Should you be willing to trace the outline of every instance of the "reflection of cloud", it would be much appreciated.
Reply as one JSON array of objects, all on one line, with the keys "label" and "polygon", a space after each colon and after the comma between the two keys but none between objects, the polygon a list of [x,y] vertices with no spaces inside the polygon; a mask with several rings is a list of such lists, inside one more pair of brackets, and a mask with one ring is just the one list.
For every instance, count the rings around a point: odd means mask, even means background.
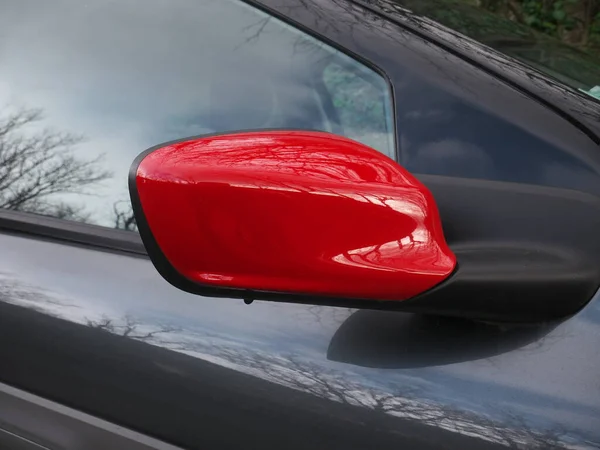
[{"label": "reflection of cloud", "polygon": [[37,285],[26,281],[14,273],[0,273],[0,300],[7,303],[25,307],[45,314],[50,316],[68,320],[75,323],[86,324],[90,320],[102,320],[106,315],[106,310],[99,308],[94,308],[94,304],[83,304],[79,301],[64,296],[55,292],[41,288]]},{"label": "reflection of cloud", "polygon": [[64,299],[48,291],[43,290],[33,285],[18,280],[13,274],[7,273],[0,273],[0,299],[1,301],[22,306],[56,317],[63,317],[70,313],[76,315],[79,306]]}]

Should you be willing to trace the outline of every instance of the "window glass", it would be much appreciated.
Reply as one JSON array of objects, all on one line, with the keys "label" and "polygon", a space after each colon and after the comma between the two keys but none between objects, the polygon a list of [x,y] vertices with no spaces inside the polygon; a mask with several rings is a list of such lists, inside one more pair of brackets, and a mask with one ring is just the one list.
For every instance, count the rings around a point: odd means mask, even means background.
[{"label": "window glass", "polygon": [[383,151],[392,157],[391,150],[393,146],[393,134],[389,132],[394,128],[391,121],[392,115],[389,110],[388,94],[383,80],[378,76],[360,66],[354,64],[349,68],[336,63],[330,63],[323,72],[323,82],[331,96],[333,115],[339,122],[341,128],[340,133],[375,148]]},{"label": "window glass", "polygon": [[328,131],[354,138],[392,157],[394,148],[390,90],[383,77],[352,58],[238,0],[121,0],[117,2],[62,0],[1,0],[0,31],[0,207],[37,213],[124,229],[134,229],[127,189],[127,176],[130,163],[142,150],[161,142],[201,134],[240,129],[279,128],[302,128]]}]

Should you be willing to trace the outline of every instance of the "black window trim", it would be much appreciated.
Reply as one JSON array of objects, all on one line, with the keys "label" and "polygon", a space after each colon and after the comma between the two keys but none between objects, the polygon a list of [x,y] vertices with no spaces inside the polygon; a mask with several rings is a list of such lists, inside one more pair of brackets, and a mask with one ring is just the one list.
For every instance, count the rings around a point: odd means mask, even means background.
[{"label": "black window trim", "polygon": [[122,230],[40,215],[33,213],[0,209],[0,233],[32,236],[60,241],[71,244],[108,250],[135,255],[147,255],[139,234],[135,232]]}]

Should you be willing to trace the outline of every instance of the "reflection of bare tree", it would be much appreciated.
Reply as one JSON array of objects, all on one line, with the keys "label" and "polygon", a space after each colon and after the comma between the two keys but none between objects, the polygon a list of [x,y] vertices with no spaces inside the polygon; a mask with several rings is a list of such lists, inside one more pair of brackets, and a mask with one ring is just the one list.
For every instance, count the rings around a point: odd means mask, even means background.
[{"label": "reflection of bare tree", "polygon": [[113,204],[113,220],[114,228],[129,231],[137,231],[137,225],[130,201],[118,201]]},{"label": "reflection of bare tree", "polygon": [[489,442],[516,449],[566,449],[569,433],[558,425],[550,428],[539,428],[511,410],[503,410],[496,405],[487,408],[494,416],[462,410],[453,405],[424,400],[424,393],[419,389],[405,383],[397,383],[383,387],[372,386],[352,376],[346,371],[339,371],[325,366],[318,361],[295,354],[280,354],[258,350],[233,343],[227,344],[216,334],[188,335],[184,341],[156,342],[174,350],[198,356],[209,355],[250,374],[323,398],[329,399],[349,406],[357,406],[373,411],[368,426],[376,430],[391,416],[470,436],[476,436]]},{"label": "reflection of bare tree", "polygon": [[88,160],[82,160],[73,154],[73,147],[84,140],[81,136],[50,130],[36,129],[36,125],[42,118],[42,112],[37,109],[23,109],[0,117],[0,208],[31,212],[84,221],[87,217],[81,208],[63,202],[51,200],[53,194],[85,194],[87,188],[110,177],[110,173],[99,167],[100,157]]},{"label": "reflection of bare tree", "polygon": [[407,401],[417,391],[409,386],[396,387],[397,392],[392,393],[373,388],[366,388],[362,383],[351,379],[344,373],[324,368],[322,364],[293,354],[278,355],[235,345],[229,345],[216,344],[219,336],[206,334],[207,340],[187,340],[183,342],[169,342],[168,346],[176,350],[206,354],[220,358],[238,366],[242,366],[254,373],[283,385],[324,398],[330,399],[345,404],[357,406],[365,406],[380,412],[388,413],[401,410],[407,414],[416,414],[417,410],[413,408],[413,401]]},{"label": "reflection of bare tree", "polygon": [[156,335],[174,332],[180,330],[176,327],[162,325],[157,327],[153,326],[150,329],[139,321],[131,316],[127,315],[121,321],[117,321],[107,316],[103,316],[100,320],[93,320],[89,319],[86,321],[88,326],[94,328],[102,330],[125,337],[143,341],[150,340],[158,336]]},{"label": "reflection of bare tree", "polygon": [[320,325],[324,325],[324,322],[333,322],[334,324],[341,325],[355,310],[351,308],[333,307],[325,307],[318,305],[307,305],[307,307],[301,310],[301,314],[307,313],[314,321]]}]

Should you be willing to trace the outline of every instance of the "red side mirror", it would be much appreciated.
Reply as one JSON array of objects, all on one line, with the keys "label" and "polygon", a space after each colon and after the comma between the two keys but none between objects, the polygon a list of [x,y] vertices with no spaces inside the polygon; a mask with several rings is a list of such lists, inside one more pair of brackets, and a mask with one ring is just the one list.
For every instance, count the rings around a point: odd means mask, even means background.
[{"label": "red side mirror", "polygon": [[445,242],[437,208],[430,192],[415,178],[389,158],[355,141],[323,132],[297,131],[256,131],[192,138],[157,146],[141,154],[133,164],[130,175],[130,193],[142,239],[155,266],[167,281],[184,290],[202,295],[343,305],[356,299],[397,301],[410,298],[429,290],[448,277],[454,269],[457,261]]}]

